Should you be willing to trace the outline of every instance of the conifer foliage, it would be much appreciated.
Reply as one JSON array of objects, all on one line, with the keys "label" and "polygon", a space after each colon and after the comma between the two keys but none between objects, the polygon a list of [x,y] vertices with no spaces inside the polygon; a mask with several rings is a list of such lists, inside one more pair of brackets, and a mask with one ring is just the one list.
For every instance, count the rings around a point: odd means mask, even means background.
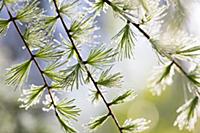
[{"label": "conifer foliage", "polygon": [[[161,27],[163,22],[162,18],[168,13],[166,12],[170,5],[169,4],[175,4],[176,3],[180,4],[180,1],[176,0],[174,1],[172,0],[166,1],[168,4],[164,5],[160,5],[161,1],[157,0],[138,0],[131,1],[127,0],[123,1],[113,0],[96,0],[96,2],[89,4],[93,5],[92,11],[94,11],[93,8],[95,8],[98,15],[99,15],[99,10],[104,10],[105,12],[109,8],[123,20],[126,26],[113,38],[118,41],[117,51],[119,51],[119,55],[122,54],[119,59],[128,58],[132,58],[132,49],[131,47],[135,46],[134,35],[137,34],[142,34],[149,42],[149,43],[155,51],[159,58],[161,66],[155,70],[149,84],[149,87],[155,95],[160,95],[163,90],[169,85],[173,82],[173,77],[175,72],[179,73],[187,80],[186,85],[187,88],[192,95],[190,100],[187,102],[177,110],[178,116],[174,123],[175,127],[177,125],[181,129],[185,128],[189,130],[193,130],[198,119],[199,115],[199,107],[198,103],[199,95],[199,81],[198,72],[199,65],[198,61],[199,49],[199,42],[197,38],[193,36],[189,35],[183,31],[175,30],[175,34],[171,34],[171,36],[159,33]],[[137,33],[133,32],[133,28],[126,28],[130,24],[139,31]],[[133,35],[130,38],[130,32]],[[157,28],[153,28],[155,24]],[[177,10],[181,10],[178,7]],[[129,32],[126,31],[129,29]]]},{"label": "conifer foliage", "polygon": [[[162,65],[154,76],[150,80],[149,86],[155,95],[160,95],[167,85],[172,84],[175,73],[179,73],[184,77],[187,82],[186,87],[192,95],[191,99],[176,111],[179,115],[173,124],[181,129],[185,128],[189,130],[193,130],[199,116],[199,89],[200,85],[199,74],[200,71],[198,61],[200,48],[197,41],[194,37],[179,31],[178,36],[170,38],[169,42],[160,40],[159,31],[163,21],[162,20],[167,13],[167,9],[169,5],[162,5],[159,0],[97,0],[93,1],[65,0],[46,0],[54,13],[52,16],[47,15],[47,10],[40,8],[40,0],[0,0],[0,11],[5,10],[10,18],[0,18],[0,35],[4,37],[11,23],[13,24],[15,29],[19,35],[29,56],[25,61],[10,68],[6,74],[7,78],[6,80],[8,85],[12,85],[23,90],[20,98],[21,108],[30,109],[34,104],[43,103],[43,111],[53,111],[58,121],[66,133],[72,133],[79,132],[71,125],[71,121],[77,121],[81,110],[75,104],[73,99],[64,98],[58,92],[69,93],[69,89],[72,91],[79,88],[84,85],[90,86],[91,90],[91,101],[96,102],[103,101],[106,113],[93,119],[86,124],[90,131],[95,131],[110,119],[114,122],[115,126],[119,133],[136,133],[144,131],[149,127],[150,121],[143,118],[134,119],[130,118],[121,123],[113,112],[112,107],[134,99],[137,96],[133,90],[128,90],[109,101],[103,92],[107,88],[121,88],[123,81],[123,77],[120,72],[113,72],[112,68],[118,60],[129,59],[133,57],[134,53],[134,48],[137,43],[136,36],[143,35],[151,46],[158,56]],[[94,34],[97,29],[96,24],[96,17],[100,16],[102,11],[106,12],[109,9],[118,17],[124,21],[124,25],[112,39],[115,47],[111,48],[107,45],[99,45],[91,47],[86,59],[83,51],[88,43],[96,45]],[[32,85],[28,88],[24,86],[29,77],[29,73],[33,64],[37,69],[38,75],[42,80],[44,84],[36,85]],[[55,41],[55,35],[58,21],[65,33],[60,34],[59,41]],[[193,67],[188,69],[183,66],[183,62]],[[45,66],[41,66],[40,62],[45,62]],[[20,24],[24,26],[25,30],[20,28]],[[87,6],[81,9],[78,7]],[[169,49],[172,45],[173,49]]]}]

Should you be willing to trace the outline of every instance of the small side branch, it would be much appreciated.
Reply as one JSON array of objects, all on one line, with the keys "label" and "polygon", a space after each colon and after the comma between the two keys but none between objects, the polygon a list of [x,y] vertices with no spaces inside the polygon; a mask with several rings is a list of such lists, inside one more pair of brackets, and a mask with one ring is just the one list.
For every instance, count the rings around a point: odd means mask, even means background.
[{"label": "small side branch", "polygon": [[[153,44],[150,42],[151,36],[140,27],[140,24],[138,24],[134,22],[126,15],[122,13],[121,12],[121,16],[129,22],[137,29],[138,29],[139,32],[140,30],[140,34],[141,32],[143,36],[148,40],[149,40],[150,43],[153,49],[155,50],[160,54],[162,53],[160,53],[159,49],[155,48]],[[168,59],[172,61],[174,65],[175,63],[176,67],[180,69],[180,70],[183,74],[184,75],[190,80],[190,77],[189,79],[188,75],[183,69],[171,56],[166,54],[162,54],[163,55]],[[111,1],[107,0],[104,0],[105,3],[111,7],[112,7],[112,5]]]},{"label": "small side branch", "polygon": [[88,76],[91,80],[93,84],[97,91],[97,92],[101,97],[105,105],[108,110],[108,114],[111,116],[115,123],[120,133],[123,133],[119,123],[117,120],[117,119],[112,111],[111,107],[109,105],[109,103],[108,103],[103,95],[103,94],[97,84],[94,78],[89,70],[81,56],[79,51],[78,50],[72,37],[69,30],[66,25],[64,20],[60,13],[58,6],[56,3],[56,0],[53,0],[54,5],[56,9],[57,14],[60,19],[64,29],[67,34],[70,41],[73,47],[75,52],[76,52],[78,59],[78,61],[82,64],[83,64],[84,67],[88,75]]},{"label": "small side branch", "polygon": [[49,86],[47,80],[44,75],[42,69],[37,61],[35,56],[31,51],[25,39],[24,38],[22,33],[16,22],[16,17],[13,16],[10,11],[7,5],[4,3],[5,6],[7,11],[10,18],[8,19],[12,22],[13,22],[15,28],[20,37],[24,44],[24,45],[26,48],[30,56],[30,59],[35,63],[36,67],[38,70],[40,74],[42,79],[43,79],[44,85],[44,86],[47,90],[51,100],[53,107],[54,105],[55,110],[55,114],[58,119],[59,117],[58,112],[56,110],[56,104],[53,98],[53,95],[51,91],[51,86]]}]

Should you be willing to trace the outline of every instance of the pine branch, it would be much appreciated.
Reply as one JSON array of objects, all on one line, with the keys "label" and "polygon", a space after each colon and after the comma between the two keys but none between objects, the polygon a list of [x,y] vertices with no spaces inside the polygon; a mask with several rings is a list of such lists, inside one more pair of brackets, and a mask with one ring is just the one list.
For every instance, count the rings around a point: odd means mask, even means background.
[{"label": "pine branch", "polygon": [[53,96],[51,90],[51,86],[49,86],[47,80],[44,75],[43,71],[40,66],[36,59],[35,55],[32,53],[22,34],[22,33],[16,22],[16,20],[17,18],[12,15],[8,7],[4,1],[4,4],[8,13],[9,17],[10,17],[9,20],[11,22],[13,22],[14,26],[17,31],[17,32],[19,35],[24,44],[24,45],[26,48],[28,52],[31,57],[31,59],[30,60],[34,62],[43,80],[44,84],[43,88],[47,88],[48,93],[50,97],[53,107],[54,105],[55,110],[55,114],[58,120],[60,120],[61,119],[57,111],[56,110],[57,107],[53,98]]},{"label": "pine branch", "polygon": [[83,64],[84,67],[86,71],[88,76],[91,80],[93,84],[96,89],[98,94],[99,94],[103,101],[105,105],[108,110],[108,115],[111,116],[115,123],[120,133],[123,133],[119,123],[117,119],[112,111],[110,106],[108,102],[106,100],[103,94],[98,86],[98,85],[94,78],[89,70],[80,54],[80,53],[77,48],[73,39],[67,26],[66,25],[64,20],[62,16],[61,15],[60,11],[56,2],[56,0],[53,0],[54,5],[58,16],[60,19],[65,31],[66,32],[71,43],[75,52],[77,55],[77,56],[79,63]]},{"label": "pine branch", "polygon": [[[190,131],[192,131],[193,130],[195,125],[197,122],[198,115],[199,105],[199,97],[200,93],[197,91],[195,92],[194,93],[194,97],[190,100],[187,102],[177,110],[177,114],[178,112],[179,114],[175,122],[174,121],[174,126],[178,125],[177,126],[182,130],[184,127]],[[152,39],[151,36],[140,27],[140,24],[138,24],[132,21],[125,13],[121,12],[119,12],[122,18],[130,22],[144,37],[148,40],[152,47],[159,55],[164,57],[171,61],[171,62],[170,66],[175,65],[182,75],[184,75],[190,82],[198,87],[200,87],[200,82],[194,78],[198,78],[198,76],[192,74],[191,72],[189,73],[184,69],[176,59],[177,58],[173,58],[172,54],[168,53],[162,51],[162,49],[155,45],[153,41],[152,43]],[[112,1],[106,0],[102,0],[113,9],[114,12],[115,10],[113,7],[113,3],[110,2]],[[192,51],[198,50],[198,46],[196,46],[190,49]],[[199,89],[197,88],[195,87],[195,89]],[[195,71],[197,69],[196,67]],[[183,51],[185,52],[184,49]],[[190,50],[188,50],[189,51],[190,53]]]},{"label": "pine branch", "polygon": [[[152,43],[151,42],[151,36],[140,27],[140,24],[138,24],[132,21],[127,15],[122,12],[120,12],[120,15],[129,22],[137,29],[138,29],[149,42],[152,46],[153,49],[157,51],[160,55],[164,56],[168,59],[172,61],[172,64],[176,65],[177,69],[178,67],[179,69],[182,73],[183,75],[189,79],[189,81],[192,81],[188,74],[185,71],[178,63],[179,62],[177,62],[168,54],[161,53],[159,49]],[[108,0],[104,0],[104,2],[112,8],[113,8],[112,3],[112,2]]]}]

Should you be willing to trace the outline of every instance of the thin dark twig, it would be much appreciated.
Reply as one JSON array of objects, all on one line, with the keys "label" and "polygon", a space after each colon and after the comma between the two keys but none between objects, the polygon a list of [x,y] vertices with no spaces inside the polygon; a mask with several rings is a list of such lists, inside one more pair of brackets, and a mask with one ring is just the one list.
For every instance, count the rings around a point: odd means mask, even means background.
[{"label": "thin dark twig", "polygon": [[74,50],[78,57],[79,62],[82,64],[83,64],[84,67],[88,75],[88,76],[91,80],[93,84],[97,91],[97,92],[101,97],[108,110],[108,115],[110,115],[114,121],[120,133],[123,133],[119,123],[117,120],[117,119],[112,111],[110,106],[109,103],[108,103],[103,95],[103,94],[97,84],[94,78],[88,68],[85,64],[84,61],[81,56],[79,51],[78,50],[72,37],[69,30],[66,25],[64,20],[63,19],[63,18],[60,13],[58,6],[56,3],[56,0],[53,0],[54,5],[58,16],[60,19],[65,31],[66,32],[71,43],[74,49]]},{"label": "thin dark twig", "polygon": [[47,81],[41,68],[38,62],[37,61],[35,56],[31,51],[26,41],[23,36],[21,31],[16,22],[16,17],[14,17],[11,13],[9,9],[5,3],[4,1],[4,4],[8,13],[9,17],[10,17],[9,19],[12,23],[13,21],[14,26],[16,30],[23,42],[28,52],[31,57],[31,60],[35,63],[36,67],[38,70],[40,74],[42,79],[43,79],[44,85],[47,89],[49,95],[52,103],[50,103],[54,106],[55,110],[55,114],[58,118],[59,116],[56,110],[56,106],[55,102],[53,98],[53,95],[51,91],[51,86],[49,86]]},{"label": "thin dark twig", "polygon": [[[143,30],[140,26],[140,24],[138,24],[132,21],[129,17],[124,14],[121,13],[122,17],[123,17],[128,21],[136,28],[142,33],[145,38],[150,41],[151,38],[149,34]],[[167,58],[172,61],[172,63],[176,65],[176,67],[178,67],[183,74],[189,79],[191,80],[188,76],[188,75],[184,70],[179,64],[179,63],[176,62],[171,56],[166,54],[162,54],[163,55]],[[107,0],[104,0],[104,2],[105,2],[110,6],[112,7],[112,5],[111,1]],[[159,49],[157,49],[151,42],[150,44],[152,45],[153,49],[154,49],[160,54],[162,53],[160,53]]]}]

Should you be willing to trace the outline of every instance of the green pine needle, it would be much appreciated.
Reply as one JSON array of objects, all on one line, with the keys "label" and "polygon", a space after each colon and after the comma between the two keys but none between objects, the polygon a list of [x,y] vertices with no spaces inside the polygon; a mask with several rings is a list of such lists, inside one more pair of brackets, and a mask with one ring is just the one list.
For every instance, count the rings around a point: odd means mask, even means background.
[{"label": "green pine needle", "polygon": [[6,34],[7,30],[9,27],[10,21],[8,20],[0,19],[0,36],[2,36]]},{"label": "green pine needle", "polygon": [[61,116],[57,116],[58,119],[61,125],[64,129],[66,133],[76,133],[76,130],[68,124],[68,121],[67,121],[63,118]]},{"label": "green pine needle", "polygon": [[58,50],[57,50],[60,46],[58,45],[56,46],[52,44],[51,45],[47,45],[36,52],[35,57],[42,59],[49,60],[54,60],[58,59],[62,57],[64,53],[64,51]]},{"label": "green pine needle", "polygon": [[63,66],[66,62],[62,63],[58,62],[53,62],[53,63],[46,67],[43,72],[45,75],[46,76],[52,80],[57,83],[58,81],[59,85],[65,78],[65,74],[57,69],[59,69],[59,68]]},{"label": "green pine needle", "polygon": [[46,70],[44,70],[44,72],[45,76],[46,76],[52,80],[56,82],[62,82],[64,79],[63,75],[58,72],[53,71],[49,71],[48,69]]},{"label": "green pine needle", "polygon": [[123,77],[120,73],[110,74],[111,69],[112,68],[108,69],[102,72],[97,82],[98,85],[104,86],[109,88],[116,87],[121,87],[121,82],[123,81],[121,81]]},{"label": "green pine needle", "polygon": [[67,3],[63,2],[61,5],[59,10],[60,12],[61,13],[67,16],[68,17],[70,17],[72,15],[72,11],[74,7],[75,9],[78,5],[79,0],[75,0],[75,1]]},{"label": "green pine needle", "polygon": [[116,53],[113,52],[113,49],[106,49],[103,47],[99,47],[101,48],[96,48],[92,50],[91,51],[89,54],[88,58],[87,59],[86,63],[90,65],[98,68],[102,66],[107,66],[113,63]]},{"label": "green pine needle", "polygon": [[63,45],[65,49],[65,55],[67,55],[67,59],[68,59],[72,58],[75,54],[75,51],[73,45],[71,45],[71,44],[68,39],[67,41],[61,34],[60,37],[62,41]]},{"label": "green pine needle", "polygon": [[158,85],[161,81],[162,83],[162,79],[163,81],[170,73],[171,68],[173,64],[173,62],[171,63],[167,66],[165,67],[163,72],[160,78],[158,79],[157,83]]},{"label": "green pine needle", "polygon": [[134,34],[130,26],[130,23],[127,23],[118,34],[116,34],[113,38],[114,42],[118,43],[117,44],[117,48],[119,61],[120,60],[121,60],[125,58],[125,59],[128,58],[132,58],[133,56],[133,49],[135,45],[134,41],[135,39]]},{"label": "green pine needle", "polygon": [[28,76],[29,72],[32,62],[32,60],[28,60],[20,64],[14,66],[9,69],[8,70],[7,74],[5,75],[9,78],[6,79],[6,81],[8,84],[9,85],[13,85],[17,87],[21,87],[24,82]]},{"label": "green pine needle", "polygon": [[43,22],[44,20],[43,24],[44,22],[44,27],[43,28],[47,30],[48,32],[49,30],[49,34],[54,32],[56,27],[56,23],[58,19],[57,16],[45,16]]},{"label": "green pine needle", "polygon": [[49,46],[50,41],[53,41],[49,39],[51,38],[47,35],[47,31],[43,30],[43,28],[44,24],[42,23],[36,22],[38,23],[33,23],[29,24],[26,28],[23,36],[26,42],[29,47],[29,49],[34,50],[36,49],[37,50],[41,48],[43,48],[48,44]]},{"label": "green pine needle", "polygon": [[199,52],[200,50],[200,46],[193,46],[191,47],[185,47],[181,49],[176,51],[176,54],[189,57],[199,57],[200,56]]},{"label": "green pine needle", "polygon": [[76,133],[76,130],[70,126],[69,125],[69,119],[77,120],[76,119],[76,117],[80,115],[79,112],[80,114],[80,109],[78,108],[74,105],[72,105],[72,104],[74,100],[70,100],[69,102],[66,98],[62,100],[56,104],[56,111],[58,114],[57,116],[60,123],[63,128],[65,129],[66,133]]},{"label": "green pine needle", "polygon": [[88,125],[91,130],[94,130],[98,128],[108,119],[109,115],[107,114],[105,115],[103,115],[98,117],[90,122],[89,123]]},{"label": "green pine needle", "polygon": [[19,97],[19,101],[23,102],[23,104],[19,106],[22,108],[25,108],[26,110],[30,108],[32,106],[38,103],[39,103],[39,102],[41,98],[43,93],[44,93],[45,87],[46,86],[36,86],[32,85],[30,89],[23,90],[23,94],[22,95],[20,99]]},{"label": "green pine needle", "polygon": [[193,117],[195,112],[194,111],[199,101],[199,99],[200,98],[196,97],[192,100],[191,104],[188,114],[188,118],[187,119],[189,120]]},{"label": "green pine needle", "polygon": [[149,120],[147,120],[143,118],[139,118],[134,120],[130,119],[127,119],[124,123],[121,128],[123,132],[124,133],[138,133],[142,132],[150,127],[149,126],[149,125],[151,121]]},{"label": "green pine needle", "polygon": [[127,102],[133,100],[136,96],[134,92],[135,91],[129,90],[127,91],[121,95],[112,100],[113,101],[109,104],[112,105],[119,104]]},{"label": "green pine needle", "polygon": [[71,27],[69,29],[70,33],[72,38],[80,43],[85,42],[83,41],[88,40],[89,35],[95,31],[96,29],[96,27],[94,25],[94,21],[95,17],[93,16],[88,17],[87,15],[83,14],[78,17],[80,18],[78,18],[72,22]]},{"label": "green pine needle", "polygon": [[80,115],[80,109],[78,108],[74,105],[72,105],[72,104],[74,100],[72,100],[68,101],[67,99],[63,99],[63,100],[59,102],[56,106],[57,111],[63,116],[68,119],[78,120],[75,118]]},{"label": "green pine needle", "polygon": [[7,4],[12,4],[17,2],[17,0],[1,0],[3,1]]},{"label": "green pine needle", "polygon": [[100,97],[101,97],[97,90],[90,90],[90,94],[91,92],[90,96],[92,103],[94,103],[98,101],[99,101]]},{"label": "green pine needle", "polygon": [[177,117],[174,123],[174,126],[178,126],[181,131],[184,127],[185,128],[190,131],[192,131],[193,130],[195,125],[197,122],[199,106],[199,100],[198,96],[195,96],[193,97],[177,109],[178,116]]},{"label": "green pine needle", "polygon": [[96,0],[95,4],[94,2],[93,10],[97,12],[99,12],[103,10],[106,4],[104,1],[105,0]]},{"label": "green pine needle", "polygon": [[40,3],[38,0],[35,0],[31,1],[27,1],[26,5],[24,6],[23,7],[23,8],[18,11],[17,14],[16,19],[20,20],[22,22],[27,22],[27,23],[32,21],[35,20],[33,21],[37,20],[42,19],[44,15],[43,16],[42,10],[38,7]]},{"label": "green pine needle", "polygon": [[64,86],[67,88],[71,86],[71,90],[74,88],[78,89],[81,83],[82,85],[84,81],[84,71],[83,66],[79,63],[76,64],[63,71],[65,74],[66,72],[66,76],[64,80],[63,81]]}]

